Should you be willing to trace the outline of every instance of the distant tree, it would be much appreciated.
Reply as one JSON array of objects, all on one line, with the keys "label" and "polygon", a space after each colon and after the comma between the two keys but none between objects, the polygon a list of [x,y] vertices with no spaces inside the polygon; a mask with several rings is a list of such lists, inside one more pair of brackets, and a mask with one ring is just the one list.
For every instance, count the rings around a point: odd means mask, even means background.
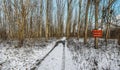
[{"label": "distant tree", "polygon": [[84,0],[79,0],[79,8],[78,21],[78,25],[77,29],[78,27],[77,31],[78,30],[77,34],[78,32],[77,36],[78,35],[77,37],[80,38],[80,33],[82,25],[81,22],[81,17],[82,9],[81,11],[82,7],[82,1]]},{"label": "distant tree", "polygon": [[90,0],[88,0],[87,3],[85,16],[85,26],[84,39],[84,44],[88,43],[87,42],[88,29],[88,13],[90,4]]},{"label": "distant tree", "polygon": [[109,37],[110,39],[109,35],[110,37],[110,26],[112,13],[111,12],[111,7],[116,0],[109,0],[108,5],[105,10],[106,14],[107,14],[106,19],[107,20],[106,25],[106,31],[105,40],[107,46],[107,41]]},{"label": "distant tree", "polygon": [[63,34],[64,31],[62,30],[64,29],[63,24],[64,18],[63,20],[64,16],[64,15],[63,11],[64,13],[65,3],[62,1],[64,0],[56,0],[57,4],[57,23],[58,23],[57,27],[58,29],[57,34],[58,38],[62,36],[63,36],[64,32]]},{"label": "distant tree", "polygon": [[71,23],[72,11],[73,10],[72,5],[72,1],[74,0],[67,0],[67,17],[66,30],[66,34],[67,40],[70,36],[71,30]]},{"label": "distant tree", "polygon": [[51,34],[50,27],[52,23],[52,0],[46,0],[46,6],[47,4],[46,9],[46,35],[45,36],[47,41],[48,39],[49,38]]}]

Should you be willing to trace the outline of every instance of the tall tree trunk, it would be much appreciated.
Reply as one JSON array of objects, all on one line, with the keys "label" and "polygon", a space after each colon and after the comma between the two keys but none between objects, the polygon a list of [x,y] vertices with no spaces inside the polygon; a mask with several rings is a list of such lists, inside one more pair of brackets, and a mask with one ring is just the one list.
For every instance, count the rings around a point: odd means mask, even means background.
[{"label": "tall tree trunk", "polygon": [[71,30],[70,31],[71,26],[71,22],[72,10],[72,5],[71,7],[72,3],[72,0],[66,0],[68,1],[67,6],[68,6],[67,11],[68,9],[67,18],[67,23],[66,28],[66,32],[67,40],[70,36]]},{"label": "tall tree trunk", "polygon": [[[99,4],[99,0],[95,0],[95,28],[97,31],[98,27],[98,12]],[[99,38],[95,37],[95,48],[98,48],[98,39]]]},{"label": "tall tree trunk", "polygon": [[[108,41],[110,30],[110,25],[111,21],[110,17],[111,19],[110,8],[107,9],[107,15],[108,13],[107,18],[106,31],[105,40],[106,44],[106,46]],[[109,4],[108,5],[112,4],[111,3],[111,0],[109,0]]]},{"label": "tall tree trunk", "polygon": [[50,27],[52,23],[52,0],[46,0],[47,4],[46,13],[46,40],[48,40],[49,36],[50,38],[51,32]]},{"label": "tall tree trunk", "polygon": [[78,40],[80,37],[80,33],[81,27],[80,29],[81,24],[80,26],[81,20],[79,19],[81,19],[80,15],[81,17],[81,5],[82,7],[81,3],[82,5],[82,0],[79,0],[79,8],[78,21],[78,27],[77,31],[78,30],[77,36]]},{"label": "tall tree trunk", "polygon": [[87,42],[87,38],[88,34],[87,35],[88,29],[88,13],[90,4],[90,0],[88,0],[87,3],[85,16],[85,26],[84,39],[84,44],[88,43]]},{"label": "tall tree trunk", "polygon": [[48,4],[49,4],[48,0],[46,0],[47,2],[47,4],[46,13],[47,11],[46,16],[46,27],[45,31],[46,29],[45,33],[46,31],[45,36],[47,41],[48,39],[49,34],[48,30],[49,32],[49,27],[48,16],[48,12],[49,8],[48,10],[49,6]]},{"label": "tall tree trunk", "polygon": [[109,36],[109,32],[110,26],[110,22],[107,22],[106,29],[106,33],[105,38],[106,46],[108,41]]},{"label": "tall tree trunk", "polygon": [[39,21],[40,19],[39,24],[39,37],[42,37],[42,29],[43,21],[42,17],[43,13],[43,0],[40,0],[40,17]]}]

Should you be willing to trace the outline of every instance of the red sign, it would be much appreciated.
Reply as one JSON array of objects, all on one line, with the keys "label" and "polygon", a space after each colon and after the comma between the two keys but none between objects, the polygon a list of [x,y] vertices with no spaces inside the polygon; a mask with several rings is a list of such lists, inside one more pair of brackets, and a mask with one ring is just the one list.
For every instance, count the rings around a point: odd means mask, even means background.
[{"label": "red sign", "polygon": [[93,30],[92,33],[94,37],[102,37],[102,30]]}]

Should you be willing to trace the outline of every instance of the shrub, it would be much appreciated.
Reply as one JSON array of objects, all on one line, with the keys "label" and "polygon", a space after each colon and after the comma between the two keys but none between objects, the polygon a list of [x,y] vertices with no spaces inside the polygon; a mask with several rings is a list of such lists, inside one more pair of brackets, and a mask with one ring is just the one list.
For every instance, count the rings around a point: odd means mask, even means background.
[{"label": "shrub", "polygon": [[6,29],[0,28],[0,37],[1,39],[6,40],[7,38],[7,36]]}]

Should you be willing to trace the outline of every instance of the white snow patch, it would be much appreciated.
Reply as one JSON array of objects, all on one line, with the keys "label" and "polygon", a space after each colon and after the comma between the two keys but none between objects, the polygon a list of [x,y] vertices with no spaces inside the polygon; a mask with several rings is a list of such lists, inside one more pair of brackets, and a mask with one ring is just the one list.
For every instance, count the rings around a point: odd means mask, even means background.
[{"label": "white snow patch", "polygon": [[59,39],[63,41],[66,40],[66,37],[62,37],[63,38]]},{"label": "white snow patch", "polygon": [[41,49],[40,47],[34,47],[36,46],[30,47],[26,47],[18,48],[10,47],[12,46],[5,44],[7,45],[0,44],[0,64],[2,64],[1,68],[0,69],[1,70],[24,70],[28,69],[29,70],[33,65],[36,61],[38,59],[42,58],[52,47],[54,43],[54,42],[50,44],[45,48]]},{"label": "white snow patch", "polygon": [[[95,49],[93,48],[94,38],[93,40],[92,38],[88,40],[89,44],[87,46],[80,43],[83,43],[83,39],[81,39],[77,40],[73,39],[71,41],[73,40],[73,44],[72,41],[71,44],[68,42],[67,41],[68,46],[67,44],[65,48],[65,54],[63,50],[63,46],[64,45],[60,44],[47,56],[43,62],[39,65],[38,70],[94,70],[92,69],[101,70],[120,70],[120,46],[118,46],[116,41],[114,40],[109,40],[108,43],[109,43],[108,46],[105,46],[104,43],[105,42],[99,41],[99,49]],[[1,65],[0,66],[0,70],[30,70],[30,69],[36,62],[36,60],[43,58],[50,50],[55,44],[56,41],[55,41],[50,44],[46,45],[48,46],[44,48],[36,47],[37,46],[30,47],[14,48],[13,45],[12,45],[5,43],[1,43],[0,46],[0,64],[3,64]],[[64,40],[67,38],[61,38]],[[59,40],[61,40],[60,38]],[[103,40],[102,38],[101,40]]]}]

